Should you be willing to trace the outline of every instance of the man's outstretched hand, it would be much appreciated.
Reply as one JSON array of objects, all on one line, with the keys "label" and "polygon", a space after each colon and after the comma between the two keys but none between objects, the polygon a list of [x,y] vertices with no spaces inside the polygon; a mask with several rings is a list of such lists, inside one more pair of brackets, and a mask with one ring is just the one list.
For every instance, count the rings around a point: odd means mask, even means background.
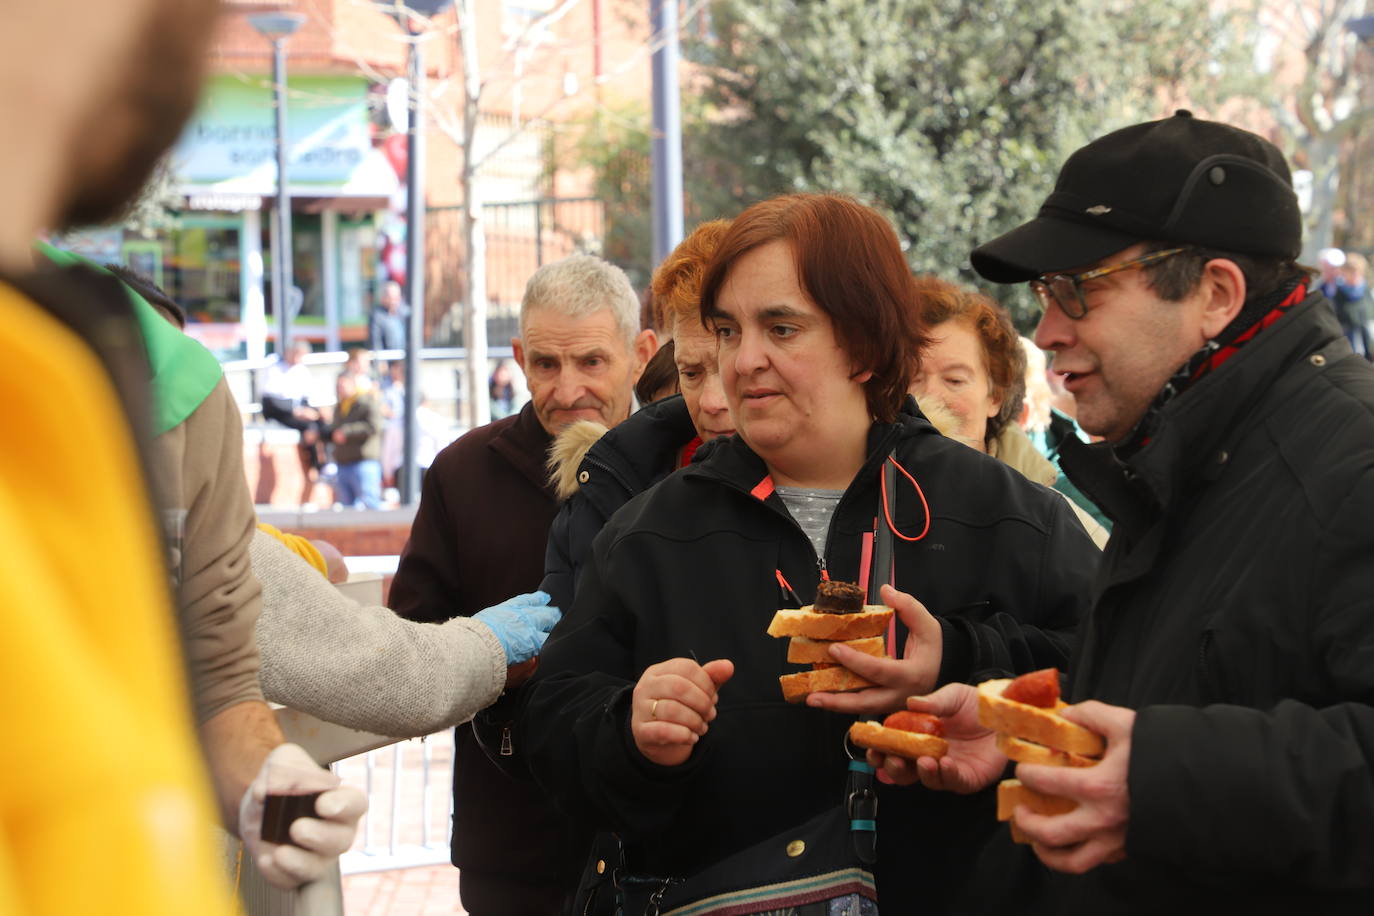
[{"label": "man's outstretched hand", "polygon": [[934,714],[942,719],[949,750],[943,758],[925,757],[913,760],[870,750],[867,755],[868,762],[879,770],[880,780],[906,786],[918,782],[930,789],[966,794],[979,791],[998,779],[1006,768],[1007,758],[995,747],[995,734],[979,723],[977,717],[977,690],[970,685],[955,683],[946,685],[928,696],[908,698],[906,705],[910,710]]}]

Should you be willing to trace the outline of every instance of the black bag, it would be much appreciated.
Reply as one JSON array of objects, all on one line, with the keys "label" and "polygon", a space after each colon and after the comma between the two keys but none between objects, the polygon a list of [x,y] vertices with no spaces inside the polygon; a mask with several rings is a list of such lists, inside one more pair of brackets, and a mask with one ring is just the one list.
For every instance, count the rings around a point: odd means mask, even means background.
[{"label": "black bag", "polygon": [[873,788],[873,769],[862,761],[850,761],[845,801],[800,825],[736,853],[687,878],[638,875],[625,868],[623,847],[610,834],[599,835],[597,849],[578,893],[576,914],[614,914],[621,916],[749,916],[784,912],[798,916],[878,916],[876,890],[871,868],[876,858],[876,795]]}]

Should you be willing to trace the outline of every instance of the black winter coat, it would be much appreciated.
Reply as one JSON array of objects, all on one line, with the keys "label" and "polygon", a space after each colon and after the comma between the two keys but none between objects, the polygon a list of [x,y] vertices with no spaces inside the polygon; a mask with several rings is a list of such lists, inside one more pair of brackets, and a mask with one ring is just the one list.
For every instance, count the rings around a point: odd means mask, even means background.
[{"label": "black winter coat", "polygon": [[608,519],[629,499],[676,470],[679,453],[697,434],[683,397],[676,395],[646,406],[607,432],[587,451],[579,466],[579,490],[564,503],[550,530],[545,561],[545,578],[540,588],[551,595],[553,606],[570,609],[580,573],[591,556],[592,541]]},{"label": "black winter coat", "polygon": [[1071,668],[1073,700],[1093,698],[1138,710],[1130,757],[1127,862],[1059,880],[1048,910],[1060,913],[1150,912],[1335,913],[1374,911],[1374,468],[1374,368],[1353,354],[1323,298],[1314,294],[1165,408],[1162,422],[1149,445],[1122,465],[1106,446],[1065,448],[1063,468],[1117,522],[1104,556],[1097,600]]},{"label": "black winter coat", "polygon": [[[573,606],[547,643],[516,732],[536,778],[584,823],[619,832],[631,846],[631,867],[649,874],[684,875],[788,828],[839,802],[846,770],[845,732],[852,718],[783,702],[777,676],[794,669],[785,662],[787,643],[764,632],[775,610],[800,603],[784,596],[774,571],[780,571],[808,604],[819,580],[819,563],[810,541],[770,488],[765,464],[737,437],[714,444],[708,456],[626,503],[597,536]],[[945,650],[940,680],[973,680],[1064,663],[1076,623],[1086,604],[1098,552],[1060,495],[1030,482],[1001,463],[940,435],[910,404],[898,423],[872,427],[866,463],[835,510],[824,561],[833,578],[857,580],[863,536],[874,531],[881,464],[891,449],[922,486],[931,516],[929,534],[914,543],[896,540],[895,585],[919,597],[943,622]],[[959,887],[973,851],[997,828],[990,793],[961,797],[913,788],[880,787],[877,881],[882,905],[900,911],[942,912],[945,894]],[[736,674],[721,690],[717,718],[686,764],[671,769],[650,764],[635,748],[628,728],[631,687],[646,667],[671,657],[731,658]],[[900,531],[912,536],[924,528],[927,512],[904,477],[893,516]]]},{"label": "black winter coat", "polygon": [[[438,623],[459,616],[469,616],[518,594],[534,590],[541,578],[547,532],[558,507],[543,464],[551,440],[528,403],[519,413],[471,431],[441,451],[424,479],[422,497],[388,597],[392,607],[402,618]],[[468,723],[455,730],[453,863],[463,870],[463,897],[475,909],[485,875],[496,895],[504,882],[574,887],[591,838],[561,817],[545,793],[532,783],[507,776],[488,759]]]}]

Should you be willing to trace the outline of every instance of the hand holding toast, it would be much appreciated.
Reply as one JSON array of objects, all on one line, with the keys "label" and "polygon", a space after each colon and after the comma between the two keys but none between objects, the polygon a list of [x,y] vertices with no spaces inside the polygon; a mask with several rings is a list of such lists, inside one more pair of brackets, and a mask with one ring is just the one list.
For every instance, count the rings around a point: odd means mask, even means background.
[{"label": "hand holding toast", "polygon": [[1128,771],[1131,739],[1136,713],[1130,709],[1089,701],[1062,709],[1061,716],[1105,737],[1107,749],[1100,762],[1090,767],[1061,767],[1021,763],[1015,773],[1023,784],[1039,792],[1077,801],[1077,808],[1065,814],[1048,816],[1038,814],[1018,805],[1013,822],[1034,843],[1033,849],[1044,864],[1058,871],[1081,874],[1101,864],[1120,861],[1125,858],[1125,839],[1129,813]]},{"label": "hand holding toast", "polygon": [[881,715],[902,709],[906,696],[926,694],[935,687],[942,657],[943,637],[940,622],[914,597],[884,584],[881,593],[882,602],[896,611],[909,631],[902,659],[870,656],[843,645],[834,645],[829,648],[831,658],[837,663],[879,686],[848,693],[812,692],[806,699],[807,705],[844,713],[866,715]]},{"label": "hand holding toast", "polygon": [[647,667],[632,692],[631,732],[637,748],[651,762],[664,766],[675,766],[687,761],[693,747],[715,717],[718,690],[734,673],[734,663],[725,659],[712,660],[703,665],[690,658],[675,658]]},{"label": "hand holding toast", "polygon": [[933,714],[942,718],[949,751],[941,758],[924,757],[916,761],[869,751],[868,762],[883,773],[886,780],[903,786],[918,782],[930,789],[966,794],[981,790],[999,778],[1006,766],[1006,758],[996,749],[993,732],[979,723],[977,715],[977,692],[967,684],[948,684],[928,696],[908,698],[906,706],[911,710]]}]

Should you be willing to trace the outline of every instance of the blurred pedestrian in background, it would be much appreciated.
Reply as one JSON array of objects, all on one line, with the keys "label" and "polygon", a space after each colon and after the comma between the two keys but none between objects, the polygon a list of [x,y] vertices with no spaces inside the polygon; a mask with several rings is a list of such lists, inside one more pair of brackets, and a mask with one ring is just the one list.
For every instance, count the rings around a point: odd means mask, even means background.
[{"label": "blurred pedestrian in background", "polygon": [[490,408],[492,419],[500,419],[511,415],[515,410],[516,386],[515,388],[513,363],[509,360],[500,360],[490,376],[489,385]]},{"label": "blurred pedestrian in background", "polygon": [[382,412],[381,403],[371,378],[365,375],[343,374],[338,378],[336,386],[338,401],[330,433],[337,472],[335,482],[336,502],[346,508],[381,508],[381,464]]},{"label": "blurred pedestrian in background", "polygon": [[371,350],[407,350],[407,321],[410,309],[402,303],[402,286],[394,281],[388,281],[383,286],[379,299],[373,306],[369,315],[368,338],[368,345]]}]

